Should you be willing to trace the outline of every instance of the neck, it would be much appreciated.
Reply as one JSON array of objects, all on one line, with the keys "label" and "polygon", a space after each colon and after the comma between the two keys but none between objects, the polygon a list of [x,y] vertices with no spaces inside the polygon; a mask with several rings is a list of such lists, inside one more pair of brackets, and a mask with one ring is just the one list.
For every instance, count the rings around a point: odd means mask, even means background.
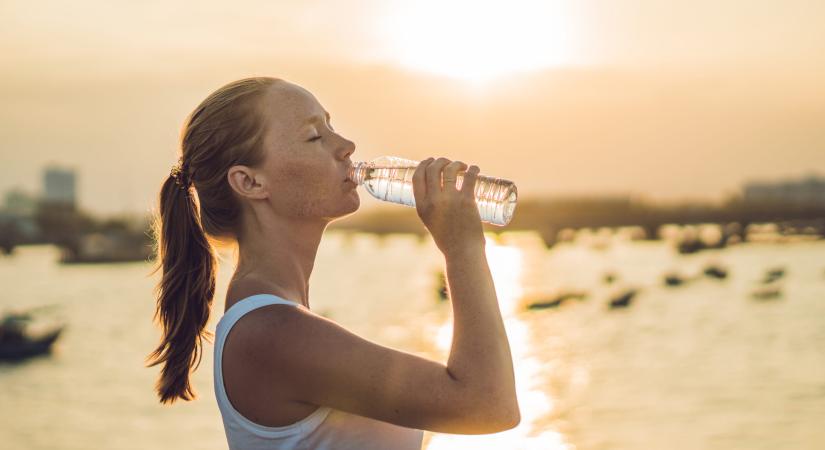
[{"label": "neck", "polygon": [[238,238],[238,263],[233,281],[244,278],[259,281],[276,288],[278,295],[309,307],[308,293],[309,289],[309,280],[322,236],[328,222],[320,221],[316,218],[311,220],[271,216],[264,221],[253,219],[250,224],[245,224]]}]

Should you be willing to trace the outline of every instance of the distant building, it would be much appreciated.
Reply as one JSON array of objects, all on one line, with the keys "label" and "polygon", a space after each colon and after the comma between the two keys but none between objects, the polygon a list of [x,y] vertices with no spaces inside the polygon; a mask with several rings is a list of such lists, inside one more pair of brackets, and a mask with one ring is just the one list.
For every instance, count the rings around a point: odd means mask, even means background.
[{"label": "distant building", "polygon": [[36,222],[34,215],[37,208],[38,198],[18,188],[14,188],[6,192],[5,197],[5,202],[0,213],[0,247],[8,252],[15,245],[32,241],[36,239],[39,233],[39,227]]},{"label": "distant building", "polygon": [[743,201],[748,204],[780,204],[798,207],[825,207],[825,178],[811,176],[803,179],[778,182],[753,182],[745,185],[743,191]]},{"label": "distant building", "polygon": [[49,166],[44,170],[43,177],[43,185],[44,189],[42,201],[51,204],[64,204],[72,207],[76,207],[76,175],[74,170],[61,168],[56,166]]},{"label": "distant building", "polygon": [[11,215],[22,217],[31,217],[35,212],[38,200],[36,196],[18,188],[9,189],[5,194],[5,199],[4,210]]}]

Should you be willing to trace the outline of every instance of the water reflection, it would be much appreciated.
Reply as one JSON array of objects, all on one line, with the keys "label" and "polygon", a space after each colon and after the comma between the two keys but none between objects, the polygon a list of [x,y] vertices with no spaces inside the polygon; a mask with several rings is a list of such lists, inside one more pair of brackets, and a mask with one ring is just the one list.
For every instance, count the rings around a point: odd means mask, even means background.
[{"label": "water reflection", "polygon": [[[564,243],[547,252],[539,237],[504,234],[499,242],[489,243],[488,260],[495,280],[514,359],[522,422],[516,429],[494,435],[464,436],[425,432],[429,449],[616,449],[716,450],[769,448],[822,449],[825,408],[825,243],[749,243],[692,255],[677,254],[668,242],[614,241],[607,249],[593,249],[585,243]],[[0,282],[4,287],[5,307],[24,309],[57,302],[70,325],[51,356],[19,365],[0,365],[0,441],[3,449],[77,449],[162,448],[227,449],[224,431],[212,392],[211,351],[192,377],[200,399],[170,408],[161,407],[151,392],[157,373],[142,366],[147,350],[157,344],[158,332],[150,320],[154,305],[151,294],[156,278],[146,277],[150,268],[144,264],[69,266],[56,264],[59,253],[51,246],[25,246],[0,262]],[[313,310],[330,312],[335,320],[370,339],[444,362],[451,340],[450,304],[434,301],[432,270],[443,268],[443,256],[430,240],[424,246],[411,239],[389,238],[381,250],[373,236],[352,235],[349,251],[341,248],[344,239],[320,249],[311,292]],[[587,290],[588,298],[548,310],[527,310],[515,303],[520,294],[553,293],[561,289]],[[665,270],[696,275],[712,260],[729,268],[725,281],[703,277],[677,289],[661,282]],[[765,274],[777,267],[784,267],[782,299],[760,302],[751,297],[752,288],[763,285]],[[645,287],[631,307],[619,312],[606,309],[609,291],[623,282]],[[219,273],[219,292],[224,292],[232,273],[225,265]],[[607,271],[616,275],[613,285],[602,282]]]},{"label": "water reflection", "polygon": [[[426,448],[430,450],[455,449],[519,449],[564,450],[571,448],[560,433],[548,427],[540,420],[553,412],[555,401],[542,390],[540,379],[542,363],[535,355],[529,338],[528,327],[517,315],[519,300],[523,294],[524,261],[526,256],[520,247],[499,244],[487,237],[486,250],[488,262],[494,281],[503,319],[508,336],[513,359],[517,393],[521,410],[521,423],[516,428],[495,434],[475,435],[434,434]],[[440,327],[436,337],[436,345],[444,352],[449,352],[452,338],[452,315]]]}]

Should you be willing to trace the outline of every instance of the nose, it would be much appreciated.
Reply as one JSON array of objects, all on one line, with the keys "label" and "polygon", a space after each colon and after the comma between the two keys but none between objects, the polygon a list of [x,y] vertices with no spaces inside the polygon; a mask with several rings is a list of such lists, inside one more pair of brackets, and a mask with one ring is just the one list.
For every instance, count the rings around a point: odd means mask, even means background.
[{"label": "nose", "polygon": [[354,142],[349,140],[345,138],[342,138],[344,141],[343,145],[340,147],[339,152],[340,157],[342,160],[350,157],[350,155],[354,153],[356,146]]}]

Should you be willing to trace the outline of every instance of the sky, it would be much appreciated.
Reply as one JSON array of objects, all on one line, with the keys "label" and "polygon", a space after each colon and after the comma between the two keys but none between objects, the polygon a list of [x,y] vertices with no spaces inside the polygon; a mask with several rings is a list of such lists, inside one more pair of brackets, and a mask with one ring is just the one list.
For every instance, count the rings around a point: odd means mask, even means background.
[{"label": "sky", "polygon": [[[234,79],[257,75],[277,76],[309,89],[332,115],[336,130],[357,143],[354,161],[390,154],[415,159],[441,155],[480,166],[482,173],[515,181],[522,197],[551,195],[634,195],[658,200],[717,199],[736,193],[743,183],[825,173],[825,1],[661,1],[645,0],[511,1],[356,0],[338,1],[142,1],[31,2],[0,0],[4,25],[0,30],[0,158],[0,192],[16,187],[39,193],[43,166],[54,163],[77,170],[79,202],[83,208],[102,213],[147,212],[153,207],[159,187],[177,157],[179,131],[186,116],[209,92]],[[362,190],[363,208],[377,204]]]}]

